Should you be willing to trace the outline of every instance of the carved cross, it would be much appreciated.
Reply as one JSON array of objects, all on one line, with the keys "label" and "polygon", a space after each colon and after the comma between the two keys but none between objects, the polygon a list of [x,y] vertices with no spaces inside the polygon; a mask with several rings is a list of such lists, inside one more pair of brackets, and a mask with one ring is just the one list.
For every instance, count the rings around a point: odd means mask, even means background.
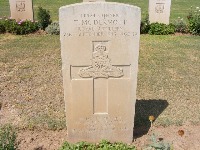
[{"label": "carved cross", "polygon": [[109,59],[108,41],[93,41],[93,49],[91,62],[91,66],[71,66],[71,78],[75,80],[80,79],[82,80],[87,79],[92,79],[93,83],[93,114],[107,114],[108,112],[108,99],[109,97],[108,92],[109,80],[112,79],[125,79],[130,78],[130,65],[121,65],[115,66],[117,65],[112,65],[112,62],[110,58]]}]

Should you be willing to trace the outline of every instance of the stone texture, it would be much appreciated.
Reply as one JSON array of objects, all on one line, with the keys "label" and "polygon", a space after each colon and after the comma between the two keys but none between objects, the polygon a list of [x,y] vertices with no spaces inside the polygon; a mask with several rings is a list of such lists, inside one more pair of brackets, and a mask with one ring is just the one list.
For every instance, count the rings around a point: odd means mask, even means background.
[{"label": "stone texture", "polygon": [[155,22],[169,24],[170,13],[171,1],[172,0],[149,0],[149,19],[150,23],[154,23]]},{"label": "stone texture", "polygon": [[22,20],[33,20],[33,11],[32,0],[9,0],[10,6],[11,18],[17,20],[17,21]]},{"label": "stone texture", "polygon": [[131,142],[133,138],[134,117],[135,111],[137,77],[139,48],[140,28],[141,13],[140,8],[134,6],[116,3],[106,2],[96,2],[94,3],[85,3],[77,4],[61,7],[59,11],[61,47],[62,63],[62,67],[64,86],[64,94],[66,107],[66,111],[68,135],[68,140],[73,142],[82,141],[98,142],[102,139],[107,139],[111,141],[118,141]]}]

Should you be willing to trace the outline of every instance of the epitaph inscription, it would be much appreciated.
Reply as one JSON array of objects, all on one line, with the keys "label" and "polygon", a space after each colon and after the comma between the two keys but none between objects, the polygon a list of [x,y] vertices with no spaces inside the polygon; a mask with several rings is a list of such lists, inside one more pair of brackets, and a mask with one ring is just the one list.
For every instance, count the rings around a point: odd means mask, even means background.
[{"label": "epitaph inscription", "polygon": [[[87,117],[85,118],[80,119],[75,123],[77,124],[81,124],[85,126],[86,130],[86,131],[81,130],[73,129],[73,132],[79,134],[86,133],[84,132],[92,133],[110,130],[115,131],[115,132],[121,130],[125,131],[129,130],[129,126],[127,126],[127,122],[125,121],[123,121],[122,117],[118,116],[111,118],[105,115],[106,116],[95,116],[88,118]],[[115,125],[117,124],[118,126]]]}]

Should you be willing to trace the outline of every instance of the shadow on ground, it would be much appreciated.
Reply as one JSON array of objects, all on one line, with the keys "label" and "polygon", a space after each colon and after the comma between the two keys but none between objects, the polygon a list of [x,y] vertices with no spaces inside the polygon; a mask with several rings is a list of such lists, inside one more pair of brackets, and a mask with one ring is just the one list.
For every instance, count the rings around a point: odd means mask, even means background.
[{"label": "shadow on ground", "polygon": [[168,104],[167,100],[163,100],[159,99],[158,100],[154,99],[144,100],[146,99],[142,99],[140,100],[136,100],[135,111],[134,128],[134,134],[133,132],[134,139],[138,138],[148,133],[149,130],[151,125],[150,126],[149,116],[152,115],[156,118],[155,119],[167,108]]}]

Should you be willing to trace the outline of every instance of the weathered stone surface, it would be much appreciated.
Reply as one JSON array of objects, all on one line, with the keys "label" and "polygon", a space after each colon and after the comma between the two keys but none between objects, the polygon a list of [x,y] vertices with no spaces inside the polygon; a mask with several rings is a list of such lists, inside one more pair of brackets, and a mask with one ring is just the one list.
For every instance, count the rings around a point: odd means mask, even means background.
[{"label": "weathered stone surface", "polygon": [[11,18],[17,20],[17,21],[20,20],[33,20],[33,11],[32,0],[9,0],[10,6]]},{"label": "weathered stone surface", "polygon": [[62,62],[62,68],[64,84],[64,88],[68,134],[68,140],[73,142],[82,141],[87,141],[96,142],[102,139],[107,139],[111,141],[118,141],[131,142],[133,137],[134,117],[135,112],[136,90],[138,65],[140,26],[141,13],[140,8],[134,6],[116,3],[104,2],[106,3],[97,2],[93,3],[85,3],[77,4],[61,7],[59,12]]},{"label": "weathered stone surface", "polygon": [[150,23],[154,23],[155,22],[169,24],[170,13],[171,1],[172,0],[149,0],[149,19]]}]

